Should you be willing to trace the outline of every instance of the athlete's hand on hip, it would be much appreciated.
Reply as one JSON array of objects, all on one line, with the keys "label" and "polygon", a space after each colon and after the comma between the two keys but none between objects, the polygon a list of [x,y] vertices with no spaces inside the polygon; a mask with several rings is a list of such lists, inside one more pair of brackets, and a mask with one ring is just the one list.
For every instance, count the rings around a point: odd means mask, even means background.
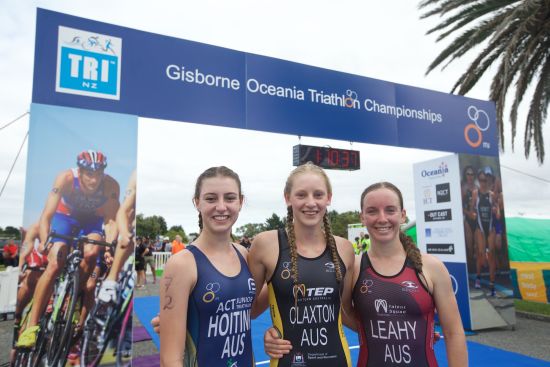
[{"label": "athlete's hand on hip", "polygon": [[155,332],[160,335],[160,315],[157,315],[150,321],[151,325],[152,325]]},{"label": "athlete's hand on hip", "polygon": [[282,358],[284,355],[289,353],[292,348],[290,341],[281,338],[279,331],[275,327],[271,327],[267,329],[264,335],[264,349],[266,354],[271,358],[276,358],[274,359]]}]

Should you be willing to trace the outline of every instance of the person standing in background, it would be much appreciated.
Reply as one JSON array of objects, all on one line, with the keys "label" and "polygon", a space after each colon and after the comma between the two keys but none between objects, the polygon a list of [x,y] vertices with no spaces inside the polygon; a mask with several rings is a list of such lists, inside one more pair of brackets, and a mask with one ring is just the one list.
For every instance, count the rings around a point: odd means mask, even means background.
[{"label": "person standing in background", "polygon": [[172,255],[173,255],[185,249],[185,245],[182,241],[182,237],[180,235],[176,235],[176,236],[173,242],[172,243],[171,251]]},{"label": "person standing in background", "polygon": [[245,235],[244,235],[240,242],[241,245],[248,250],[250,249],[251,244],[251,240]]},{"label": "person standing in background", "polygon": [[[153,276],[153,284],[156,284],[156,270],[154,264],[154,258],[153,253],[155,250],[155,246],[152,240],[147,239],[145,243],[147,247],[147,251],[148,250],[144,256],[145,268],[145,272],[148,264],[150,268]],[[146,277],[145,279],[145,284],[146,282]]]},{"label": "person standing in background", "polygon": [[16,267],[18,263],[17,259],[18,255],[18,246],[15,244],[13,239],[10,239],[6,245],[4,246],[3,251],[4,262],[5,266],[11,266]]},{"label": "person standing in background", "polygon": [[140,237],[137,237],[136,241],[135,260],[135,269],[137,273],[137,280],[136,289],[143,289],[145,286],[145,261],[144,257],[148,250]]}]

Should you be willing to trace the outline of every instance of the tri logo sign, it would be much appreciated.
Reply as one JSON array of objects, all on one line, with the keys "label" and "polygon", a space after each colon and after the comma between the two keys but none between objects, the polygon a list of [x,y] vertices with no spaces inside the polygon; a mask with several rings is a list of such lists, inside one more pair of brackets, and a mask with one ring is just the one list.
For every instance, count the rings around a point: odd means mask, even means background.
[{"label": "tri logo sign", "polygon": [[60,26],[59,27],[58,37],[56,87],[57,92],[117,100],[120,99],[121,57],[122,47],[122,39],[116,37]]}]

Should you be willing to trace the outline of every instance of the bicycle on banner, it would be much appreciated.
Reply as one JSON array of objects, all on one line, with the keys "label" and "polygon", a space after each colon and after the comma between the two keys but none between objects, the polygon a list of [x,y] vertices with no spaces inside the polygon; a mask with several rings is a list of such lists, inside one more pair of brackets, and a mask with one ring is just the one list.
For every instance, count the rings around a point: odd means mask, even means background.
[{"label": "bicycle on banner", "polygon": [[[59,367],[65,366],[69,352],[77,338],[80,312],[77,312],[78,304],[82,308],[80,265],[83,259],[83,244],[88,244],[110,248],[116,245],[116,240],[112,243],[91,239],[85,236],[67,236],[51,231],[46,243],[50,244],[59,239],[67,240],[71,247],[71,251],[68,255],[63,269],[56,279],[52,295],[45,311],[40,319],[36,342],[33,347],[16,346],[16,353],[13,365],[17,367],[32,367],[36,366]],[[25,325],[28,321],[33,304],[34,299],[29,303],[21,322],[21,326]]]},{"label": "bicycle on banner", "polygon": [[[134,258],[132,255],[126,262],[123,270],[119,275],[116,302],[112,303],[96,302],[94,307],[87,319],[85,325],[81,348],[82,354],[80,358],[80,367],[95,367],[100,363],[107,349],[112,350],[111,355],[116,357],[116,366],[129,366],[131,362],[132,324],[133,298],[133,291],[136,275],[134,271]],[[100,290],[100,283],[96,290],[96,299]]]}]

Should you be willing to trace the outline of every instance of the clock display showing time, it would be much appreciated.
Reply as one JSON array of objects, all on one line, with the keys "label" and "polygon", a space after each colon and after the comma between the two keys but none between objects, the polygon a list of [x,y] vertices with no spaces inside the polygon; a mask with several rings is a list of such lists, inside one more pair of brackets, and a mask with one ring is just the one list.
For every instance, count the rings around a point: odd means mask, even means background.
[{"label": "clock display showing time", "polygon": [[348,170],[360,170],[360,152],[358,151],[345,149],[340,149],[323,146],[323,147],[318,146],[302,145],[300,144],[293,147],[293,165],[296,166],[303,164],[309,161],[325,169]]}]

